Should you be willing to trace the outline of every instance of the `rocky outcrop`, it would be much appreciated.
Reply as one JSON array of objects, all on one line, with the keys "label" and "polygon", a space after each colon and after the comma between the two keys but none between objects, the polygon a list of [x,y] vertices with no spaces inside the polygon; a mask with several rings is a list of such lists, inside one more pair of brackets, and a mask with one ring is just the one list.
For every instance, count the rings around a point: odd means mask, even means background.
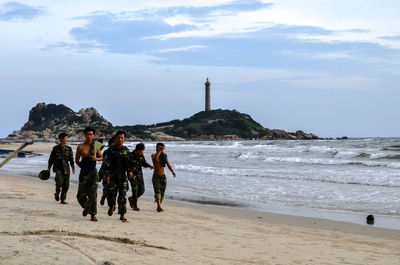
[{"label": "rocky outcrop", "polygon": [[278,139],[297,140],[304,140],[321,139],[316,135],[311,133],[307,134],[300,130],[295,132],[296,133],[287,132],[283,130],[274,129],[272,130],[267,130],[267,133],[263,136],[260,138],[263,140],[274,140]]},{"label": "rocky outcrop", "polygon": [[28,122],[23,125],[20,131],[15,131],[7,137],[7,139],[16,141],[28,139],[44,141],[54,141],[57,137],[59,133],[64,132],[70,135],[70,141],[80,141],[84,139],[83,132],[84,128],[88,126],[94,127],[96,130],[96,138],[106,138],[107,134],[111,133],[114,130],[112,124],[99,114],[95,108],[82,109],[77,112],[61,104],[60,105],[52,104],[39,103],[30,110]]},{"label": "rocky outcrop", "polygon": [[173,136],[167,134],[162,132],[156,132],[151,134],[151,139],[155,141],[181,141],[185,140],[184,138]]},{"label": "rocky outcrop", "polygon": [[250,115],[233,110],[222,110],[220,109],[200,112],[188,118],[181,120],[173,120],[168,122],[150,125],[118,126],[114,126],[108,121],[93,107],[80,110],[76,112],[66,106],[62,105],[39,103],[30,110],[28,122],[23,125],[21,129],[10,134],[6,139],[8,141],[24,141],[28,139],[43,141],[54,141],[60,132],[65,132],[69,135],[70,141],[80,141],[84,140],[83,131],[85,127],[90,126],[96,129],[96,133],[95,137],[99,139],[105,139],[111,137],[114,132],[118,130],[125,130],[127,133],[127,139],[131,141],[140,141],[144,140],[161,141],[171,141],[194,140],[206,141],[223,140],[258,139],[269,140],[285,139],[289,140],[304,139],[310,140],[313,139],[319,139],[319,137],[311,133],[306,133],[300,130],[293,133],[282,130],[265,128],[261,125],[252,119]]},{"label": "rocky outcrop", "polygon": [[212,135],[201,135],[191,140],[202,141],[214,141],[216,140],[215,136],[211,134]]}]

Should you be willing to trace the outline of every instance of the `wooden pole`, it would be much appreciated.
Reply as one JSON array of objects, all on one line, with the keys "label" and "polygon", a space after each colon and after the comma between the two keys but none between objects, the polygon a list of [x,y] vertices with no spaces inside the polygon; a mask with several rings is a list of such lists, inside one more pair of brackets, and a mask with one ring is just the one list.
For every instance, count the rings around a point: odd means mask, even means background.
[{"label": "wooden pole", "polygon": [[2,167],[14,157],[28,145],[34,144],[33,143],[33,141],[29,141],[31,142],[26,142],[22,145],[16,150],[8,157],[2,162],[0,164],[0,168]]}]

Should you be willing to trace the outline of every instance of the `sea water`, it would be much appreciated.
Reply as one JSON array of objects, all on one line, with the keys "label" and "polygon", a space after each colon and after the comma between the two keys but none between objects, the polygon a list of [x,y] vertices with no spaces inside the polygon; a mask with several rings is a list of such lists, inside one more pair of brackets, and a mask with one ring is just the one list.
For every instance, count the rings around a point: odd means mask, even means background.
[{"label": "sea water", "polygon": [[[376,214],[392,218],[400,225],[400,138],[382,138],[380,139],[317,140],[294,141],[290,140],[258,141],[200,141],[167,142],[165,151],[177,175],[175,180],[166,168],[168,183],[166,198],[192,202],[241,207],[287,213],[291,211],[295,214],[299,209],[303,209],[303,214],[312,209],[334,213],[333,216],[342,213]],[[0,172],[36,176],[40,170],[47,168],[48,152],[37,156],[29,156],[25,158],[15,158],[2,168]],[[145,196],[152,196],[151,170],[144,168],[146,191]],[[149,163],[155,148],[155,143],[146,143],[145,157]],[[136,143],[129,142],[125,143],[131,151]],[[78,173],[70,177],[71,181],[77,183]]]}]

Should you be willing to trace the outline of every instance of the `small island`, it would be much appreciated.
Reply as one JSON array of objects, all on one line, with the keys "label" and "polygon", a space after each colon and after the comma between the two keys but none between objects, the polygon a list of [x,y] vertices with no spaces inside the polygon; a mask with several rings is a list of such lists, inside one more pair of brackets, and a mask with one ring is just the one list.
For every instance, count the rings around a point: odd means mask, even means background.
[{"label": "small island", "polygon": [[149,125],[137,125],[115,126],[104,118],[94,107],[82,109],[77,112],[62,104],[57,105],[53,104],[39,103],[29,111],[29,120],[23,125],[21,129],[15,131],[1,141],[8,142],[20,142],[29,139],[37,141],[52,142],[56,139],[58,134],[62,132],[69,134],[71,141],[81,141],[83,138],[83,131],[85,127],[90,126],[94,127],[97,131],[96,136],[99,139],[107,139],[117,130],[122,129],[126,131],[128,140],[135,141],[172,141],[195,140],[251,140],[255,139],[266,140],[272,140],[285,139],[289,140],[320,139],[317,135],[310,133],[304,133],[303,131],[289,132],[282,130],[265,128],[257,122],[252,119],[250,115],[233,110],[223,110],[221,109],[201,111],[188,118],[181,120],[177,120]]}]

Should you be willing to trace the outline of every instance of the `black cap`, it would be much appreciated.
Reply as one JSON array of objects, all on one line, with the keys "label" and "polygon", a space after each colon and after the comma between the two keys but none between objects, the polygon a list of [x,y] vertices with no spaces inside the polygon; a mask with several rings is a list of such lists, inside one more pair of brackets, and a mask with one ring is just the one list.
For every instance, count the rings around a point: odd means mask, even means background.
[{"label": "black cap", "polygon": [[39,174],[39,178],[42,180],[48,180],[50,177],[50,172],[47,170],[42,170]]}]

